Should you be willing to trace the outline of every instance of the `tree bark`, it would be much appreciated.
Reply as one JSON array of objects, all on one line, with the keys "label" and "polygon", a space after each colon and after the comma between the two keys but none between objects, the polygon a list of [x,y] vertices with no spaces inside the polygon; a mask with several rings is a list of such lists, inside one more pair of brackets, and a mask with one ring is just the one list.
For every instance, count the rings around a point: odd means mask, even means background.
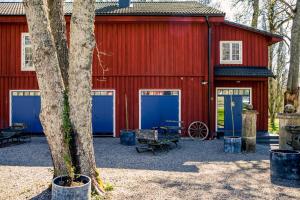
[{"label": "tree bark", "polygon": [[44,1],[36,0],[25,0],[24,4],[33,50],[33,56],[36,73],[41,94],[41,109],[40,118],[50,149],[54,167],[54,176],[63,175],[68,174],[68,168],[64,160],[64,156],[69,155],[69,151],[64,144],[63,117],[63,95],[64,87],[61,80],[61,74],[59,68],[59,64],[53,39],[51,33],[47,16],[47,8]]},{"label": "tree bark", "polygon": [[68,88],[68,78],[69,58],[69,54],[67,42],[66,29],[66,24],[65,20],[63,6],[64,8],[64,0],[47,0],[49,13],[49,17],[51,30],[54,40],[58,57],[59,65],[61,72],[65,88]]},{"label": "tree bark", "polygon": [[285,94],[285,102],[284,100],[285,105],[288,104],[293,104],[297,109],[298,107],[298,97],[299,93],[298,89],[299,85],[299,74],[300,54],[300,10],[299,12],[300,6],[300,1],[298,0],[296,5],[296,9],[291,32],[291,37],[290,58],[290,66],[288,75],[287,90]]},{"label": "tree bark", "polygon": [[92,68],[92,63],[93,53],[95,45],[94,32],[95,6],[95,0],[75,0],[73,4],[73,12],[71,20],[70,41],[69,90],[70,112],[70,117],[75,135],[77,153],[79,169],[82,174],[90,176],[93,181],[94,189],[97,189],[104,192],[102,183],[98,177],[99,175],[97,171],[94,153],[91,123],[91,110]]},{"label": "tree bark", "polygon": [[255,28],[259,27],[258,26],[258,20],[260,12],[259,2],[260,4],[259,0],[252,0],[253,2],[252,1],[253,12],[251,26]]}]

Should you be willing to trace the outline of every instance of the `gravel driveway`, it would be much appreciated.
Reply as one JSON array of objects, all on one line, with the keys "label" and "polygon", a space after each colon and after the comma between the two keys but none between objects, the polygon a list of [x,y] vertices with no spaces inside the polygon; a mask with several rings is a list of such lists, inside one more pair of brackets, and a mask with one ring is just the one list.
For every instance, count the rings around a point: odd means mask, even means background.
[{"label": "gravel driveway", "polygon": [[[107,138],[94,138],[97,163],[103,178],[114,186],[114,190],[108,193],[108,199],[125,200],[134,199],[138,200],[195,199],[284,199],[300,199],[300,188],[278,186],[270,184],[269,171],[269,146],[258,145],[256,154],[244,154],[232,155],[223,153],[223,140],[206,141],[202,142],[183,139],[180,143],[180,148],[174,149],[167,153],[160,153],[155,156],[150,153],[137,154],[134,147],[127,147],[119,144],[119,139]],[[51,168],[51,159],[45,138],[33,138],[32,142],[8,147],[0,148],[0,199],[49,199],[49,193],[46,189],[49,187],[52,175]]]}]

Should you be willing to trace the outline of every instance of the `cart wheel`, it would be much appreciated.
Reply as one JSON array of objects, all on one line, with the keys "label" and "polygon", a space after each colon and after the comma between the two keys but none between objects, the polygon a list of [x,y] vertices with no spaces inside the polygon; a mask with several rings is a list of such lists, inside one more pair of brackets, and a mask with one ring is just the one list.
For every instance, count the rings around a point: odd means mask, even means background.
[{"label": "cart wheel", "polygon": [[202,122],[198,121],[194,121],[196,122],[192,122],[189,126],[188,131],[189,136],[193,139],[197,139],[204,140],[208,137],[209,131],[209,130],[206,124]]}]

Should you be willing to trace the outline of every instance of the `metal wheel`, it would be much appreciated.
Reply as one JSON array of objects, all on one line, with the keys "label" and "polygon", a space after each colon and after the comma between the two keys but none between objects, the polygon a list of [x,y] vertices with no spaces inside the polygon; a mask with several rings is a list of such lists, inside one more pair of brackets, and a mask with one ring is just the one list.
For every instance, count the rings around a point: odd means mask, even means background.
[{"label": "metal wheel", "polygon": [[196,122],[192,122],[189,126],[188,129],[188,133],[191,138],[196,139],[204,140],[208,137],[209,131],[209,130],[206,124],[200,121],[194,121]]}]

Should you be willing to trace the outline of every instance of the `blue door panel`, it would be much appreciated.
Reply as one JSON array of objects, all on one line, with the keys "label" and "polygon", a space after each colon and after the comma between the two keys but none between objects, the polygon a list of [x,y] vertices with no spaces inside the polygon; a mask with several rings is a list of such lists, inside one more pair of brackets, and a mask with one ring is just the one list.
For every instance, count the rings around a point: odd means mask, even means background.
[{"label": "blue door panel", "polygon": [[232,101],[234,105],[231,113],[231,98],[229,94],[228,96],[224,96],[224,104],[225,114],[224,119],[225,117],[224,128],[224,135],[227,136],[232,136],[233,134],[232,114],[233,111],[234,128],[235,132],[235,136],[241,136],[242,124],[242,111],[243,107],[242,100],[242,96],[240,95],[232,95]]},{"label": "blue door panel", "polygon": [[170,120],[174,120],[179,121],[179,96],[171,95],[164,95],[166,96],[158,95],[143,95],[141,98],[141,128],[144,129],[151,129],[152,127],[156,127],[160,125],[163,121]]},{"label": "blue door panel", "polygon": [[[41,101],[40,100],[40,96],[12,96],[12,123],[25,123],[27,127],[26,132],[37,133],[42,133],[43,131],[39,118]],[[93,133],[96,135],[113,135],[113,96],[93,96],[92,101],[92,123]]]},{"label": "blue door panel", "polygon": [[13,96],[12,99],[12,123],[25,123],[27,127],[25,131],[27,132],[36,133],[40,133],[44,132],[39,119],[40,109],[40,97],[38,96]]},{"label": "blue door panel", "polygon": [[92,126],[94,135],[113,135],[113,96],[93,96],[92,101]]}]

